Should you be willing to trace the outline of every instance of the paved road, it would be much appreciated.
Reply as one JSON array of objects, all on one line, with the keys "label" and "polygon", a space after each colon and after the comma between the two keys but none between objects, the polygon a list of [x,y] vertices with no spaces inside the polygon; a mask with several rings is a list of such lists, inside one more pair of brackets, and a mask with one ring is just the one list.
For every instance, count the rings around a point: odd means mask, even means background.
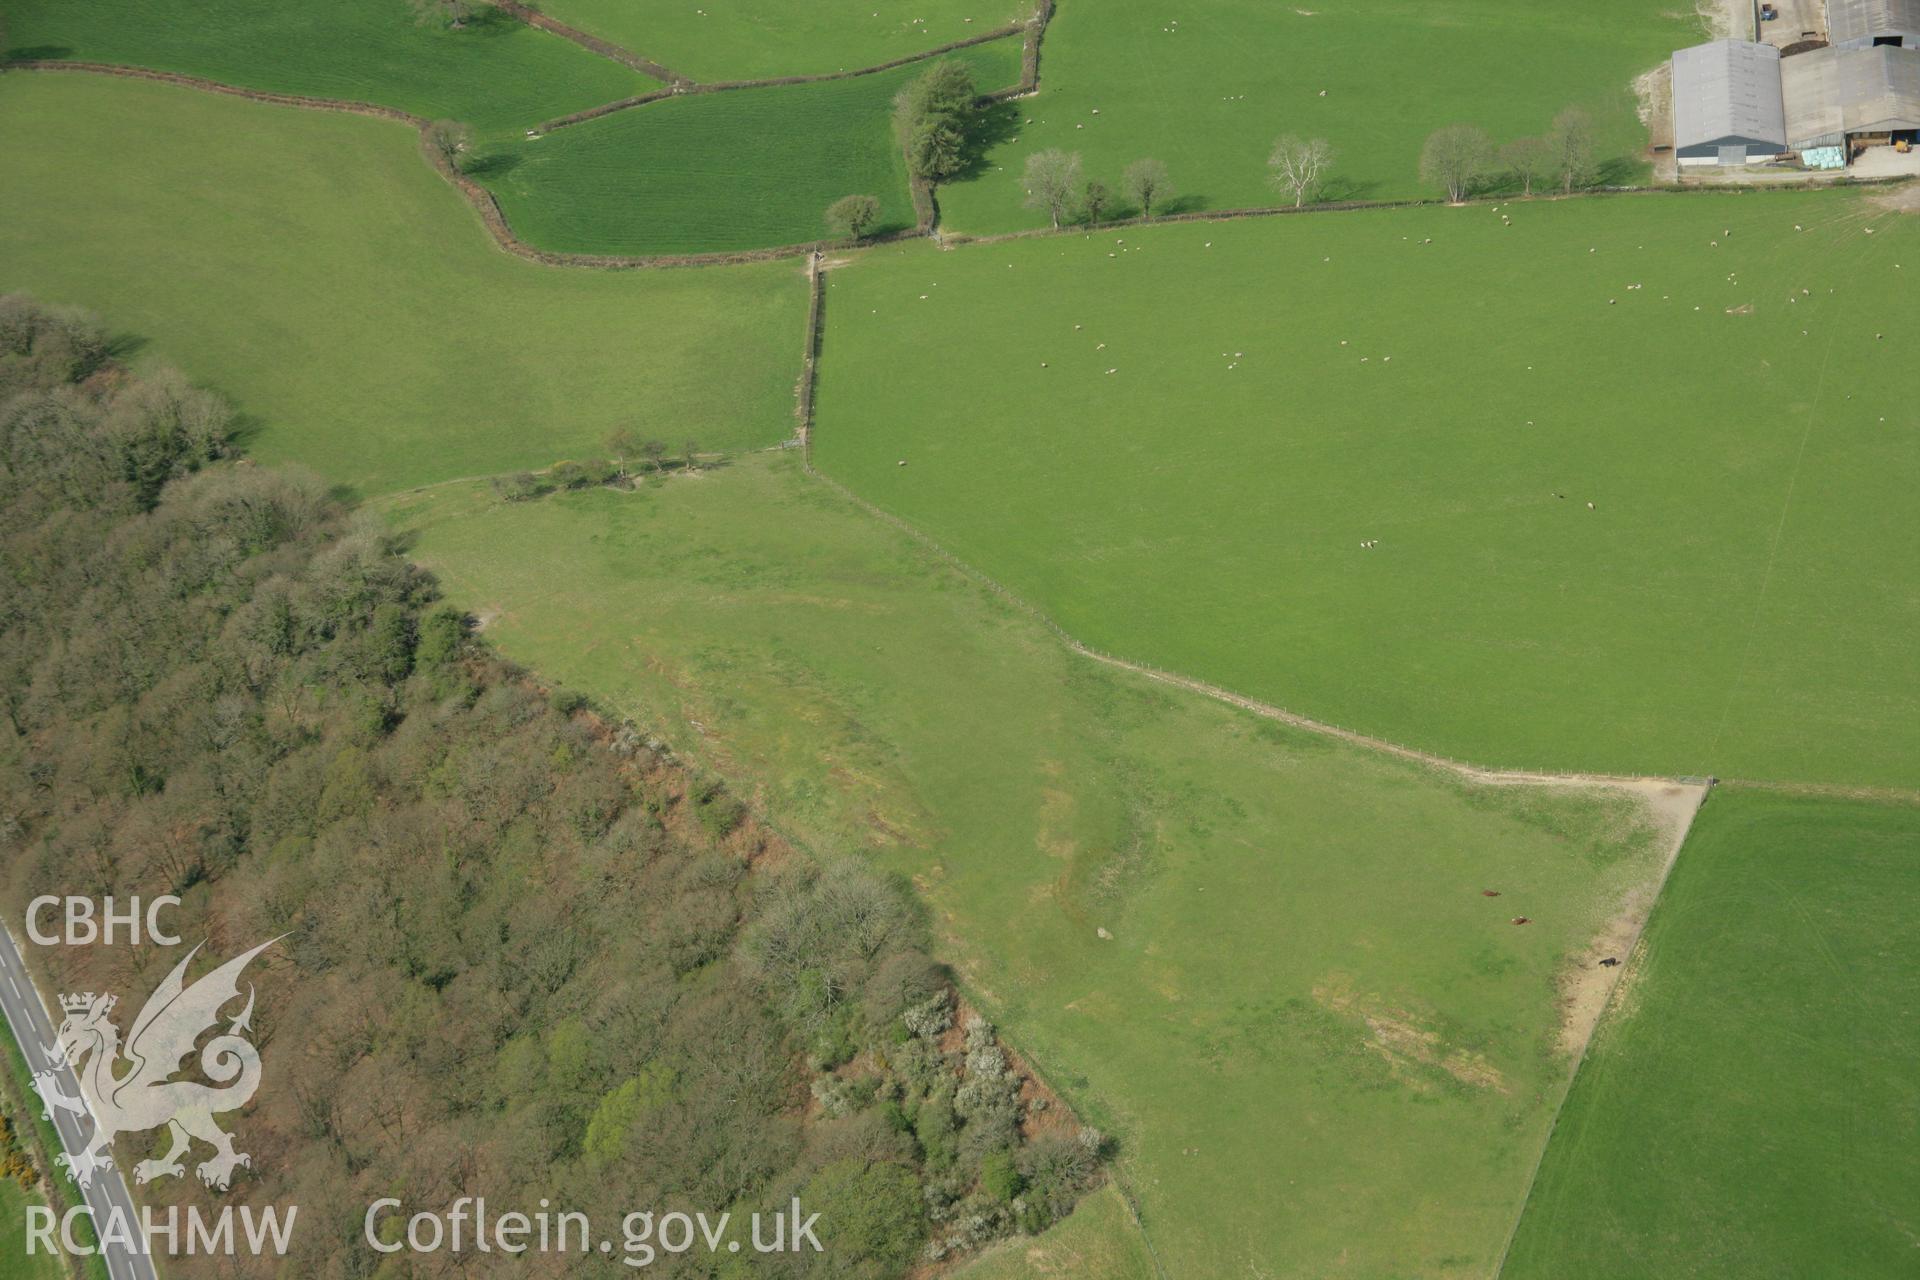
[{"label": "paved road", "polygon": [[[44,1047],[53,1043],[54,1035],[43,1001],[33,985],[13,936],[0,926],[0,1006],[32,1073],[49,1069],[51,1065]],[[138,1239],[140,1220],[120,1169],[99,1170],[84,1194],[95,1223],[104,1226],[116,1212],[130,1234]],[[102,1257],[111,1280],[157,1280],[157,1273],[149,1255],[120,1242],[106,1249]],[[56,1108],[51,1119],[68,1155],[82,1152],[93,1125],[91,1118],[83,1120]],[[70,1065],[63,1064],[54,1069],[61,1090],[73,1098],[81,1096],[80,1084]],[[29,1097],[29,1105],[37,1104],[37,1097]],[[66,1176],[56,1169],[55,1177]]]}]

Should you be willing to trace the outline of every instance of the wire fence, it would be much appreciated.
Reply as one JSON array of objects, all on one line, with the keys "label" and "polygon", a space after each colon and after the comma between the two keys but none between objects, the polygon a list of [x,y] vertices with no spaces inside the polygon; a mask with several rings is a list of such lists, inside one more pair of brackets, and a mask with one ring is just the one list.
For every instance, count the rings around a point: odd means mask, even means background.
[{"label": "wire fence", "polygon": [[822,311],[824,304],[823,266],[820,254],[816,252],[808,261],[809,300],[805,328],[805,340],[802,370],[798,383],[797,400],[798,432],[803,455],[811,472],[810,440],[813,418]]},{"label": "wire fence", "polygon": [[518,0],[490,0],[495,7],[529,25],[559,36],[592,52],[666,83],[692,83],[689,79],[658,63],[634,53],[617,44],[594,36],[553,18]]},{"label": "wire fence", "polygon": [[[170,83],[264,103],[362,115],[410,124],[422,133],[422,148],[430,164],[466,197],[499,247],[546,265],[607,269],[647,269],[767,261],[808,255],[809,298],[796,409],[801,450],[806,471],[866,512],[900,530],[1046,628],[1074,652],[1091,659],[1224,702],[1307,731],[1325,734],[1480,781],[1520,780],[1621,785],[1701,780],[1640,775],[1550,770],[1527,765],[1476,765],[1362,730],[1302,715],[1191,677],[1098,649],[1073,636],[1040,608],[952,552],[917,527],[870,502],[818,470],[813,459],[818,368],[824,330],[825,241],[749,251],[676,255],[631,256],[560,253],[536,249],[517,238],[492,194],[424,140],[428,120],[397,108],[359,101],[324,99],[238,87],[186,74],[87,61],[27,59],[0,64],[0,71],[49,70],[91,73]],[[1425,206],[1439,201],[1412,200],[1389,202],[1354,202],[1297,209],[1291,206],[1168,215],[1155,221],[1221,221],[1312,212]],[[1920,792],[1895,788],[1865,788],[1803,782],[1742,779],[1739,784],[1804,794],[1920,803]],[[1697,187],[1615,188],[1575,193],[1580,196],[1684,195],[1724,188]],[[945,237],[943,244],[993,243],[1058,234],[1084,234],[1084,228],[1042,229],[983,238]],[[1048,0],[1028,25],[1029,43],[1035,51],[1053,7]],[[930,233],[930,222],[913,230],[875,238],[869,244],[896,241]],[[1798,188],[1772,186],[1725,188],[1747,195]],[[1143,220],[1134,219],[1103,225],[1128,227]],[[1476,203],[1512,200],[1508,197],[1484,197]]]},{"label": "wire fence", "polygon": [[[670,254],[597,254],[543,250],[524,242],[515,232],[493,193],[436,150],[422,145],[430,164],[468,200],[496,245],[508,253],[549,266],[609,270],[664,269],[775,261],[818,253],[841,242],[826,238],[758,249]],[[913,227],[865,238],[861,245],[879,245],[928,236],[946,248],[1140,226],[1148,223],[1219,222],[1293,215],[1439,206],[1439,199],[1328,202],[1304,206],[1274,206],[1195,211],[1061,228],[1039,228],[980,237],[942,232],[935,188],[923,179],[909,178],[915,221]],[[1042,0],[1031,19],[879,66],[830,75],[700,86],[684,81],[670,88],[584,110],[537,127],[543,131],[682,94],[846,78],[936,57],[945,52],[1025,32],[1022,80],[1014,89],[986,95],[985,100],[1018,96],[1038,89],[1041,44],[1054,11],[1053,0]],[[186,74],[91,61],[56,59],[22,59],[0,64],[0,72],[20,70],[74,71],[170,83],[269,104],[348,113],[409,123],[424,134],[430,121],[404,110],[364,101],[327,99],[245,88]],[[1848,175],[1836,179],[1814,178],[1805,182],[1752,185],[1700,182],[1683,185],[1592,187],[1558,196],[1530,197],[1491,195],[1468,199],[1464,204],[1618,196],[1793,192],[1834,185],[1879,186],[1905,181],[1901,177],[1860,179]]]},{"label": "wire fence", "polygon": [[[798,396],[799,444],[806,473],[867,514],[900,531],[946,564],[1046,629],[1069,650],[1085,658],[1215,700],[1310,733],[1338,738],[1351,744],[1482,784],[1594,785],[1624,787],[1655,785],[1717,786],[1724,780],[1714,776],[1643,774],[1546,768],[1533,764],[1491,765],[1466,761],[1373,732],[1298,713],[1197,678],[1103,650],[1076,637],[1042,608],[958,555],[916,525],[874,503],[818,469],[814,457],[818,372],[824,339],[826,266],[817,254],[808,267],[809,295],[803,368]],[[1744,779],[1737,785],[1847,798],[1867,798],[1920,804],[1920,792]]]}]

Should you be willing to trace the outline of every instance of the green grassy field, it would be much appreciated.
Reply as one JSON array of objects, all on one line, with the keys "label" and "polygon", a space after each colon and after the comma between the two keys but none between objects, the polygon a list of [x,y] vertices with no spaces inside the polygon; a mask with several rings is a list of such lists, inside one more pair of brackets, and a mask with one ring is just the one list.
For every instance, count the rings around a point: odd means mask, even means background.
[{"label": "green grassy field", "polygon": [[250,88],[325,98],[375,102],[424,116],[462,119],[487,132],[515,132],[544,119],[646,91],[658,84],[617,63],[481,6],[464,31],[416,21],[405,0],[330,0],[327,4],[275,3],[270,0],[198,0],[190,6],[145,3],[140,0],[16,0],[8,6],[6,36],[11,56],[98,61],[184,73]]},{"label": "green grassy field", "polygon": [[1920,1227],[1920,1083],[1912,1067],[1920,1058],[1920,981],[1912,963],[1920,938],[1920,808],[1721,790],[1704,808],[1561,1115],[1504,1273],[1508,1280],[1840,1276],[1862,1279],[1914,1275]]},{"label": "green grassy field", "polygon": [[713,82],[831,73],[871,66],[979,35],[1029,17],[1031,5],[1018,0],[818,0],[799,6],[788,0],[737,0],[708,9],[692,2],[668,4],[658,0],[553,0],[543,7],[551,16],[628,48],[695,80]]},{"label": "green grassy field", "polygon": [[29,1206],[45,1204],[37,1192],[27,1190],[11,1179],[0,1180],[0,1273],[12,1280],[59,1280],[67,1274],[56,1255],[43,1252],[27,1253],[26,1213]]},{"label": "green grassy field", "polygon": [[[539,267],[499,252],[403,127],[97,77],[0,76],[0,285],[106,313],[135,363],[171,362],[235,399],[260,461],[301,463],[374,502],[507,655],[662,734],[818,851],[858,853],[913,877],[965,986],[1084,1117],[1119,1139],[1113,1186],[1052,1232],[980,1258],[964,1276],[1488,1276],[1521,1209],[1507,1280],[1904,1274],[1914,1263],[1920,1090],[1911,1079],[1920,810],[1721,789],[1705,813],[1572,1092],[1561,1005],[1609,922],[1656,878],[1661,842],[1640,807],[1618,792],[1483,786],[1291,728],[1075,656],[1033,617],[763,447],[788,437],[806,291],[797,264],[626,274]],[[1919,787],[1919,427],[1909,370],[1920,223],[1838,192],[1543,202],[1144,228],[941,251],[919,244],[860,253],[830,274],[816,457],[822,468],[1022,594],[1087,643],[1347,726],[1485,764]],[[461,33],[415,25],[401,0],[291,9],[219,0],[192,10],[23,0],[6,13],[13,55],[102,59],[472,120],[486,136],[480,167],[522,236],[551,249],[637,253],[749,248],[815,239],[831,199],[868,190],[896,226],[912,217],[886,108],[913,68],[830,84],[679,98],[524,142],[522,125],[651,85],[565,42],[492,17]],[[969,232],[1034,225],[1014,178],[1027,151],[1068,146],[1109,181],[1137,154],[1166,159],[1189,209],[1272,202],[1262,161],[1277,132],[1326,133],[1340,150],[1339,196],[1407,195],[1422,135],[1453,119],[1516,135],[1575,101],[1600,113],[1609,157],[1640,148],[1627,80],[1698,31],[1690,12],[1483,0],[1450,11],[1363,0],[1326,12],[1229,0],[1192,16],[1066,0],[1047,44],[1043,95],[1002,110],[1022,127],[975,179],[942,191],[946,223]],[[648,11],[627,0],[557,0],[552,12],[700,78],[828,70],[925,48],[1011,16],[964,5]],[[505,505],[476,477],[590,455],[614,425],[737,455],[698,475]],[[1016,78],[1017,39],[967,52],[984,89]],[[21,1205],[0,1185],[0,1260]]]},{"label": "green grassy field", "polygon": [[[493,189],[518,236],[544,249],[598,253],[647,254],[758,248],[818,240],[826,234],[821,215],[830,203],[847,194],[873,194],[883,202],[878,232],[913,224],[906,168],[891,125],[891,99],[925,67],[914,65],[839,81],[674,97],[602,117],[531,140],[508,140],[482,157],[473,171]],[[1020,40],[1009,38],[951,55],[971,65],[982,90],[1012,85],[1019,77]]]},{"label": "green grassy field", "polygon": [[878,249],[829,275],[815,456],[823,468],[1028,597],[1087,643],[1347,726],[1488,765],[1804,780],[1904,787],[1920,786],[1920,678],[1907,639],[1920,630],[1920,598],[1907,588],[1920,548],[1910,497],[1920,483],[1920,416],[1910,393],[1920,222],[1840,192],[1814,195],[1661,196],[1315,215],[1030,240],[940,253],[919,245]]},{"label": "green grassy field", "polygon": [[803,474],[791,454],[756,454],[716,471],[642,487],[503,505],[480,486],[452,486],[379,504],[504,653],[661,731],[818,849],[866,853],[914,877],[934,908],[945,951],[976,996],[1091,1121],[1119,1135],[1121,1167],[1158,1254],[1172,1274],[1472,1275],[1491,1269],[1566,1081],[1556,977],[1569,960],[1585,968],[1591,937],[1659,860],[1637,805],[1611,794],[1473,787],[1074,657],[1042,625]]},{"label": "green grassy field", "polygon": [[695,273],[556,271],[496,251],[464,200],[420,161],[412,133],[401,124],[257,104],[149,83],[60,74],[14,74],[0,78],[0,106],[11,126],[0,138],[0,288],[94,308],[141,341],[140,360],[167,360],[228,395],[260,424],[245,446],[261,460],[303,462],[338,482],[369,492],[595,454],[606,431],[624,421],[675,444],[692,435],[709,448],[744,448],[789,436],[807,288],[790,262]]},{"label": "green grassy field", "polygon": [[1406,0],[1344,0],[1338,4],[1282,4],[1259,0],[1225,0],[1188,12],[1150,0],[1062,0],[1044,42],[1040,96],[1021,103],[1019,136],[993,154],[995,168],[942,194],[943,223],[954,230],[979,233],[1045,225],[1045,215],[1024,208],[1020,176],[1026,155],[1051,146],[1083,153],[1088,175],[1115,184],[1124,165],[1144,155],[1167,163],[1184,209],[1233,208],[1281,203],[1267,181],[1266,161],[1276,138],[1285,133],[1328,138],[1337,152],[1332,197],[1370,199],[1429,194],[1416,178],[1420,148],[1430,131],[1452,122],[1480,125],[1500,140],[1546,132],[1554,115],[1569,104],[1590,109],[1601,126],[1598,151],[1613,182],[1645,175],[1646,130],[1637,122],[1631,81],[1703,35],[1690,7],[1645,0],[1596,7],[1569,0],[1477,0],[1439,7]]}]

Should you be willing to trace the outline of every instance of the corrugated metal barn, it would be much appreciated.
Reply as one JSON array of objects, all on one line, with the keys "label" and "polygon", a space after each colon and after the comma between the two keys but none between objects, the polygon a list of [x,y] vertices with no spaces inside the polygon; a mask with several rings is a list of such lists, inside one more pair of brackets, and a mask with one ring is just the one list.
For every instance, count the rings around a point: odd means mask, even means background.
[{"label": "corrugated metal barn", "polygon": [[1785,58],[1780,65],[1789,146],[1794,150],[1864,141],[1881,142],[1920,130],[1920,49],[1871,45],[1864,48],[1825,48]]},{"label": "corrugated metal barn", "polygon": [[1883,46],[1920,48],[1920,0],[1828,0],[1828,41],[1831,46],[1844,49]]},{"label": "corrugated metal barn", "polygon": [[1672,91],[1675,150],[1681,164],[1743,164],[1780,155],[1788,150],[1785,111],[1783,102],[1780,52],[1771,45],[1738,40],[1720,40],[1674,52],[1672,63]]}]

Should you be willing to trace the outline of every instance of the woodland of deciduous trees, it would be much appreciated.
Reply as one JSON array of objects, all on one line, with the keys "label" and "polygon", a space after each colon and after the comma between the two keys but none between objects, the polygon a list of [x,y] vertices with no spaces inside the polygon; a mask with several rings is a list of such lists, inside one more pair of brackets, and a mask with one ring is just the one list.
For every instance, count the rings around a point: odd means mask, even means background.
[{"label": "woodland of deciduous trees", "polygon": [[[911,892],[852,858],[816,859],[769,834],[717,780],[692,774],[660,743],[603,718],[489,652],[378,520],[343,509],[318,478],[237,458],[228,406],[175,373],[126,371],[97,320],[14,296],[0,299],[0,875],[12,916],[35,894],[182,895],[176,932],[207,947],[194,972],[284,934],[249,970],[265,1079],[251,1106],[225,1119],[252,1162],[225,1199],[300,1206],[290,1273],[306,1277],[627,1274],[617,1256],[400,1255],[402,1270],[361,1240],[367,1204],[397,1194],[410,1212],[482,1195],[497,1212],[548,1201],[613,1225],[629,1210],[771,1211],[799,1195],[828,1251],[784,1258],[663,1254],[650,1274],[882,1277],[1014,1231],[1043,1229],[1099,1178],[1100,1138],[1046,1099],[980,1019],[962,1017]],[[61,990],[114,990],[135,1009],[184,949],[122,945],[41,952]],[[274,1274],[273,1264],[245,1259],[181,1259],[166,1269],[181,1276]],[[189,1175],[139,1190],[153,1204],[206,1196]],[[153,1150],[115,1150],[122,1169],[163,1147]]]}]

